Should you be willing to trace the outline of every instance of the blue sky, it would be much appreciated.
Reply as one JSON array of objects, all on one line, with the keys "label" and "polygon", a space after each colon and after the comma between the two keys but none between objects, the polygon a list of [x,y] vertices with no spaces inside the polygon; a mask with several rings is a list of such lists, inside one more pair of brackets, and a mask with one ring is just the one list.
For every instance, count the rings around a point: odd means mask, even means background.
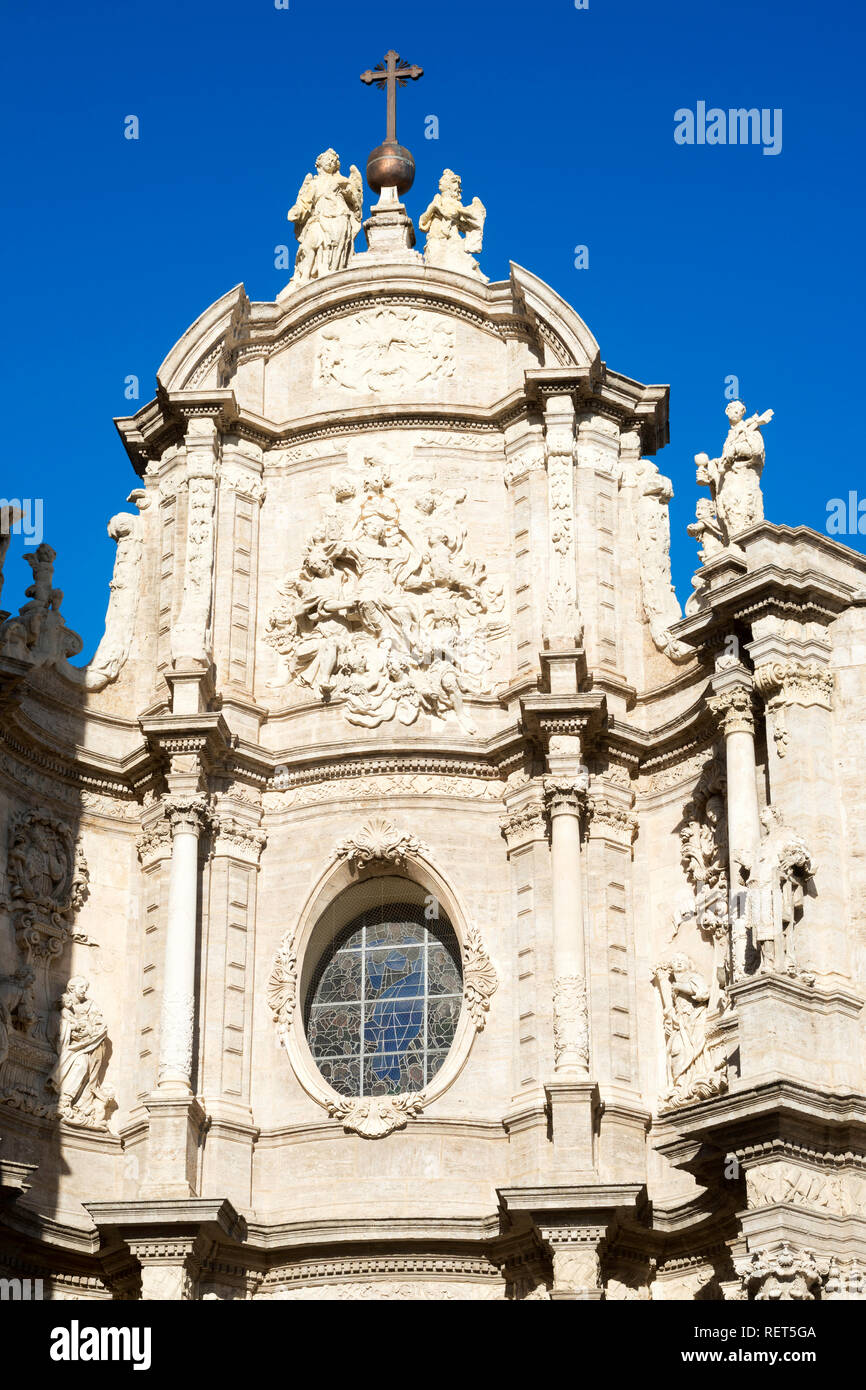
[{"label": "blue sky", "polygon": [[[101,633],[114,549],[104,527],[136,481],[111,420],[152,398],[157,367],[179,336],[208,305],[241,280],[252,299],[272,299],[288,278],[274,267],[274,246],[291,239],[285,213],[316,154],[329,144],[361,167],[384,131],[384,99],[357,79],[392,46],[426,72],[399,95],[398,133],[415,155],[418,173],[407,203],[416,220],[445,165],[461,172],[467,197],[479,195],[488,209],[482,265],[492,280],[506,277],[510,258],[533,270],[575,305],[598,339],[606,363],[629,376],[671,385],[671,444],[656,457],[676,488],[671,510],[675,581],[685,599],[696,549],[684,529],[695,513],[694,452],[718,453],[725,433],[725,378],[736,374],[748,410],[777,412],[766,432],[765,506],[770,519],[825,529],[828,499],[856,490],[866,499],[858,399],[864,368],[863,332],[857,314],[863,291],[864,9],[852,2],[701,5],[692,0],[591,0],[584,11],[569,0],[421,4],[295,0],[279,11],[271,0],[43,2],[5,12],[2,84],[6,209],[2,227],[7,312],[2,379],[5,399],[0,497],[43,497],[45,538],[59,551],[55,581],[65,592],[64,611],[91,655]],[[784,141],[777,157],[752,146],[676,145],[673,113],[700,102],[717,107],[782,108]],[[5,607],[19,606],[28,573],[16,537],[6,563]],[[124,381],[132,373],[142,382],[139,403],[124,400]],[[124,117],[139,116],[140,140],[123,139]],[[424,119],[439,117],[439,140],[424,140]],[[589,269],[574,269],[576,245],[589,247]],[[845,538],[862,551],[866,536]]]}]

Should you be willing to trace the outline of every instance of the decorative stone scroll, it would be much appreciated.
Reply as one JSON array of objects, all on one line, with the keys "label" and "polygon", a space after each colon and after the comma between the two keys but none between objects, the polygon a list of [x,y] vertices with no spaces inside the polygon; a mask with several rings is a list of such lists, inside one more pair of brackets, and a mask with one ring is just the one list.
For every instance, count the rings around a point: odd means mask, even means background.
[{"label": "decorative stone scroll", "polygon": [[817,661],[790,661],[767,662],[757,667],[754,673],[755,688],[765,697],[766,709],[771,718],[773,736],[777,753],[780,758],[786,756],[789,740],[785,710],[791,706],[816,707],[831,710],[835,680],[834,672],[827,666]]},{"label": "decorative stone scroll", "polygon": [[340,1121],[347,1131],[356,1133],[366,1138],[379,1138],[406,1127],[408,1120],[422,1113],[425,1098],[422,1092],[357,1098],[340,1097],[328,1104],[328,1114]]},{"label": "decorative stone scroll", "polygon": [[623,482],[636,490],[635,514],[642,602],[654,646],[675,662],[687,661],[694,653],[690,647],[671,636],[670,629],[682,616],[671,578],[669,504],[673,494],[672,482],[649,460],[641,458]]},{"label": "decorative stone scroll", "polygon": [[[117,679],[128,658],[134,634],[141,580],[142,542],[142,522],[140,517],[123,511],[108,521],[108,534],[117,545],[104,634],[89,665],[81,674],[81,679],[87,690],[98,691]],[[129,497],[142,509],[146,504],[147,493],[137,488]]]},{"label": "decorative stone scroll", "polygon": [[308,541],[301,568],[287,577],[268,622],[267,639],[282,658],[285,673],[271,684],[280,687],[292,682],[311,690],[323,701],[341,700],[348,722],[371,729],[393,719],[410,726],[422,712],[442,720],[451,712],[467,733],[476,732],[464,699],[471,694],[492,694],[493,644],[506,634],[503,588],[488,577],[484,565],[468,558],[465,527],[456,510],[466,498],[462,490],[447,491],[418,477],[393,488],[389,469],[371,458],[366,460],[363,478],[345,474],[334,484],[330,506]]}]

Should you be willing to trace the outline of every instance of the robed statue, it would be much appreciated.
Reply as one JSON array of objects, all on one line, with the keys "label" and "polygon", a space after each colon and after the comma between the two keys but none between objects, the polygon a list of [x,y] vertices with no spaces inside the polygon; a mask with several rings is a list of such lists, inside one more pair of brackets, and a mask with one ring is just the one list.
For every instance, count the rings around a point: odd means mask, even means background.
[{"label": "robed statue", "polygon": [[348,178],[341,174],[339,156],[331,147],[318,156],[315,175],[308,173],[299,191],[297,200],[287,214],[288,220],[294,223],[298,246],[294,272],[290,284],[297,287],[330,272],[346,268],[355,238],[361,226],[363,197],[361,172],[352,164]]}]

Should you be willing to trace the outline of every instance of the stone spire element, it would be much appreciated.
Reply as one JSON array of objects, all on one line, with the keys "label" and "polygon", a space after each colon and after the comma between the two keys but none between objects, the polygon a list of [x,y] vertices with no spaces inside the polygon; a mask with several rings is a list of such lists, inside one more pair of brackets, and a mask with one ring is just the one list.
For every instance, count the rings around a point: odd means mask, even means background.
[{"label": "stone spire element", "polygon": [[369,155],[366,171],[368,184],[380,197],[364,227],[368,249],[353,261],[421,261],[420,253],[414,251],[415,241],[414,226],[399,198],[413,186],[415,166],[410,150],[398,143],[396,136],[396,88],[423,76],[423,68],[404,63],[395,50],[389,50],[382,63],[360,75],[363,82],[386,91],[386,139]]}]

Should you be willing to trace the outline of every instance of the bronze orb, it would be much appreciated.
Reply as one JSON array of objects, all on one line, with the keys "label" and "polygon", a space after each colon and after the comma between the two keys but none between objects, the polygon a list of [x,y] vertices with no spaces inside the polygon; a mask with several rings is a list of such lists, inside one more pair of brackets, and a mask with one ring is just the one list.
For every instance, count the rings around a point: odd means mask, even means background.
[{"label": "bronze orb", "polygon": [[399,195],[405,194],[412,186],[415,174],[415,165],[410,151],[395,141],[387,140],[371,152],[367,161],[366,172],[367,181],[372,190],[379,195],[384,187],[395,187]]}]

